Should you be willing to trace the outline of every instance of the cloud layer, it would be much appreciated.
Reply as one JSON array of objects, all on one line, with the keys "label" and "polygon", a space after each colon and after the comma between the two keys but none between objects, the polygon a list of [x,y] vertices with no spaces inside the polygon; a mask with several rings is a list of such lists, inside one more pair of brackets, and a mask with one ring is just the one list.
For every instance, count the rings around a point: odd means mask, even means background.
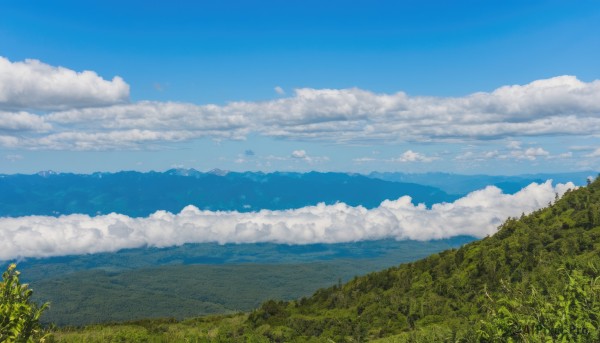
[{"label": "cloud layer", "polygon": [[[380,94],[356,88],[344,89],[297,89],[287,97],[282,91],[276,99],[259,102],[233,102],[223,105],[202,105],[187,103],[147,101],[128,103],[129,87],[119,76],[107,81],[90,71],[78,72],[60,67],[54,67],[35,60],[13,63],[0,56],[0,145],[13,148],[95,150],[143,148],[151,143],[180,141],[204,138],[240,140],[251,134],[291,140],[343,143],[376,143],[464,141],[551,135],[591,135],[600,133],[600,80],[584,82],[571,75],[534,81],[525,85],[503,86],[491,92],[480,92],[461,97],[410,96],[405,93]],[[526,158],[540,156],[539,152],[532,151]]]},{"label": "cloud layer", "polygon": [[192,206],[187,206],[177,215],[160,210],[146,218],[132,218],[118,213],[92,217],[85,215],[69,215],[57,217],[33,216],[10,218],[0,218],[0,260],[24,257],[41,257],[116,251],[120,249],[147,246],[161,247],[202,242],[239,243],[269,242],[294,244],[346,242],[390,238],[423,240],[447,238],[459,235],[469,235],[481,237],[494,233],[499,225],[509,216],[513,217],[539,209],[553,201],[556,193],[562,195],[567,189],[574,188],[573,183],[553,185],[549,181],[542,184],[532,184],[514,195],[503,194],[497,187],[489,187],[472,193],[452,203],[435,204],[429,209],[422,205],[413,205],[409,196],[383,201],[379,207],[369,210],[362,207],[352,207],[342,203],[331,205],[322,204],[292,210],[278,211],[263,210],[249,213],[204,211]]}]

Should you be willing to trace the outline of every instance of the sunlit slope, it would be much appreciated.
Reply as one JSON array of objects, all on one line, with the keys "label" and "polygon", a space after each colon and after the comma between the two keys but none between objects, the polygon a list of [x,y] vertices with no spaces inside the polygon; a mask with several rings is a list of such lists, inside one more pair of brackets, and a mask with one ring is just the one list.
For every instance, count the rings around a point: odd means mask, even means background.
[{"label": "sunlit slope", "polygon": [[313,296],[288,303],[271,301],[264,304],[249,317],[249,325],[257,330],[278,331],[290,339],[300,339],[313,336],[329,337],[337,341],[374,339],[416,329],[436,331],[444,330],[465,335],[483,318],[488,299],[484,291],[491,295],[503,293],[502,281],[517,289],[526,290],[533,286],[540,292],[551,292],[564,286],[564,277],[557,271],[561,268],[576,268],[593,274],[594,266],[600,266],[600,181],[596,181],[587,187],[568,192],[552,206],[517,219],[510,219],[501,226],[497,234],[455,250],[448,250],[421,260],[357,278],[346,284],[317,291]]}]

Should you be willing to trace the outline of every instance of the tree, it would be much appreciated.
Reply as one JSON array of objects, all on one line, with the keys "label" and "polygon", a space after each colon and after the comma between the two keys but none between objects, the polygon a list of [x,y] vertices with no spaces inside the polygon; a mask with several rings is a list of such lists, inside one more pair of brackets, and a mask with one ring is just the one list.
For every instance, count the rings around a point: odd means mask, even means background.
[{"label": "tree", "polygon": [[10,264],[8,268],[2,275],[2,282],[0,282],[0,342],[13,342],[18,343],[43,342],[45,338],[39,319],[44,310],[50,305],[46,302],[40,306],[33,302],[31,298],[33,291],[29,288],[28,284],[21,284],[19,278],[20,272],[16,270],[16,264]]},{"label": "tree", "polygon": [[495,300],[488,296],[492,302],[489,319],[481,322],[482,326],[479,332],[481,342],[577,342],[581,343],[598,342],[600,338],[600,277],[596,276],[592,277],[584,275],[580,270],[565,272],[565,283],[561,291],[552,292],[545,297],[533,287],[527,292],[519,292],[505,285],[506,293]]}]

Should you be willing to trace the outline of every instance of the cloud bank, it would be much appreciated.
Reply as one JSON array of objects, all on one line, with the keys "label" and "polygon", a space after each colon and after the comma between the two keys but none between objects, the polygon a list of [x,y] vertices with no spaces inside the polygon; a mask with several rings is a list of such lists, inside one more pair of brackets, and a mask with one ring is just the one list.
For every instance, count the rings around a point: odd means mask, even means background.
[{"label": "cloud bank", "polygon": [[78,109],[54,113],[48,117],[50,121],[85,130],[95,127],[111,130],[141,129],[179,131],[188,136],[243,138],[251,132],[271,137],[295,140],[333,141],[338,143],[375,141],[384,142],[490,139],[518,136],[593,134],[600,130],[600,80],[585,84],[571,75],[544,80],[539,80],[523,86],[502,87],[491,93],[478,93],[458,98],[411,97],[402,92],[394,94],[378,94],[359,89],[296,89],[294,96],[265,102],[234,102],[223,106],[152,102],[144,102],[107,107],[102,109]]},{"label": "cloud bank", "polygon": [[[361,143],[436,142],[486,140],[516,137],[564,135],[592,135],[600,133],[600,80],[585,82],[568,75],[539,80],[523,85],[502,86],[491,92],[479,92],[459,97],[411,96],[403,92],[380,94],[357,88],[343,89],[297,89],[289,96],[282,92],[273,100],[257,102],[233,102],[222,105],[150,101],[128,102],[129,86],[118,76],[107,82],[92,71],[78,72],[61,67],[54,67],[35,60],[12,62],[0,56],[0,136],[0,145],[15,148],[38,149],[100,150],[142,148],[152,143],[192,140],[202,138],[241,140],[252,134],[281,139],[341,143]],[[523,157],[539,156],[538,152]]]},{"label": "cloud bank", "polygon": [[422,205],[413,205],[409,196],[383,201],[379,207],[369,210],[362,207],[352,207],[342,203],[331,205],[320,204],[297,209],[278,211],[263,210],[249,213],[204,211],[192,206],[186,206],[178,215],[159,210],[146,218],[134,218],[119,214],[111,214],[92,217],[85,215],[69,215],[57,217],[33,216],[10,218],[0,218],[0,260],[28,257],[42,257],[116,251],[120,249],[147,246],[161,247],[202,242],[241,243],[269,242],[290,244],[329,243],[382,239],[386,238],[424,240],[439,239],[462,235],[481,237],[492,234],[507,217],[515,217],[543,207],[554,200],[556,192],[561,196],[568,189],[575,188],[572,183],[553,185],[548,181],[542,184],[532,184],[513,195],[503,194],[500,189],[491,186],[471,193],[455,202],[436,204],[429,209]]}]

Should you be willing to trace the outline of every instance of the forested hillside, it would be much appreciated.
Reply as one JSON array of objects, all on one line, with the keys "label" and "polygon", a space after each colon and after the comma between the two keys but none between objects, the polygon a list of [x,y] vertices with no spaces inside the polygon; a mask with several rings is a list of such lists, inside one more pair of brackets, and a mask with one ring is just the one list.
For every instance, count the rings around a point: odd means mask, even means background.
[{"label": "forested hillside", "polygon": [[493,236],[407,264],[359,277],[347,283],[320,290],[310,297],[288,302],[270,300],[250,314],[224,318],[202,319],[167,326],[163,323],[132,323],[128,326],[100,327],[83,332],[67,333],[59,332],[56,337],[66,341],[79,339],[94,340],[94,330],[107,335],[132,331],[151,337],[159,326],[165,332],[174,328],[183,334],[187,332],[197,339],[212,341],[313,341],[358,342],[383,338],[382,342],[481,341],[485,342],[524,341],[537,342],[562,341],[599,342],[600,284],[598,280],[600,263],[600,180],[585,187],[568,192],[551,206],[528,215],[507,220]]},{"label": "forested hillside", "polygon": [[[386,336],[412,330],[438,332],[445,331],[451,336],[468,336],[474,333],[469,331],[484,318],[491,298],[504,293],[506,285],[520,293],[527,293],[533,287],[542,295],[556,294],[564,287],[570,270],[576,269],[591,277],[597,277],[600,263],[600,181],[596,181],[587,187],[570,192],[551,206],[528,215],[507,220],[495,235],[467,245],[457,250],[448,250],[414,263],[410,263],[355,279],[347,284],[317,291],[312,297],[286,303],[270,301],[251,315],[249,321],[254,328],[265,326],[278,329],[291,337],[322,335],[342,341],[349,336],[359,340]],[[598,317],[595,322],[597,332]]]},{"label": "forested hillside", "polygon": [[[330,244],[290,245],[266,243],[220,245],[216,243],[190,244],[176,247],[130,249],[112,253],[81,255],[19,261],[18,265],[24,280],[36,290],[33,299],[54,304],[41,318],[44,323],[50,322],[62,326],[157,318],[168,316],[179,319],[210,314],[221,314],[252,310],[268,299],[289,300],[309,295],[319,288],[329,286],[341,279],[345,282],[358,275],[423,258],[433,253],[460,246],[475,239],[471,237],[456,237],[452,239],[426,242],[385,240]],[[0,262],[0,269],[7,268]]]}]

